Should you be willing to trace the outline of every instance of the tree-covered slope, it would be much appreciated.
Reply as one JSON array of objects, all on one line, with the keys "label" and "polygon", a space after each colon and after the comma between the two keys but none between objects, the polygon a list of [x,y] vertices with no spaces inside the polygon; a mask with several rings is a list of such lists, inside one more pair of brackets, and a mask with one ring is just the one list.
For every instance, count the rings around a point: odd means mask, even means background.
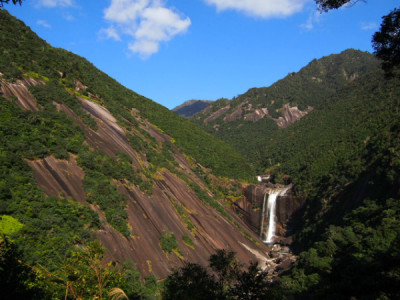
[{"label": "tree-covered slope", "polygon": [[91,94],[95,95],[102,99],[104,105],[123,123],[132,120],[131,110],[135,109],[139,111],[142,117],[147,119],[175,139],[175,144],[183,150],[186,154],[191,156],[204,166],[212,169],[216,175],[243,179],[252,177],[252,172],[244,160],[231,148],[198,128],[191,123],[173,113],[166,108],[124,87],[104,73],[97,69],[88,61],[63,49],[55,49],[42,40],[20,21],[9,16],[7,12],[3,9],[0,19],[1,30],[0,34],[0,50],[2,54],[0,58],[0,68],[4,78],[13,80],[27,76],[34,75],[40,78],[44,76],[52,81],[62,79],[64,85],[69,88],[74,88],[77,80],[87,87],[84,96]]},{"label": "tree-covered slope", "polygon": [[294,191],[296,196],[305,199],[305,207],[293,221],[295,246],[299,254],[299,259],[294,268],[281,280],[282,288],[300,299],[337,299],[353,297],[360,299],[374,299],[383,298],[394,299],[399,297],[399,283],[400,234],[399,230],[400,202],[400,156],[400,125],[399,113],[400,105],[399,78],[385,79],[381,69],[376,69],[359,78],[333,96],[323,110],[315,111],[289,127],[274,133],[264,148],[265,156],[263,167],[270,170],[273,180],[280,182],[291,182],[295,184]]},{"label": "tree-covered slope", "polygon": [[[84,59],[65,50],[55,49],[39,38],[27,27],[4,10],[0,11],[0,234],[6,234],[6,238],[0,237],[0,277],[9,279],[12,266],[7,265],[10,252],[14,253],[10,260],[12,264],[22,264],[37,275],[41,283],[25,282],[27,286],[45,285],[46,298],[65,298],[65,292],[73,294],[82,292],[86,298],[94,297],[115,287],[128,288],[130,297],[145,298],[138,271],[143,275],[167,276],[173,267],[182,266],[187,259],[205,266],[209,257],[221,244],[234,250],[242,262],[259,259],[253,253],[266,253],[266,247],[258,242],[258,238],[230,209],[231,200],[239,196],[238,184],[233,178],[248,179],[253,172],[241,157],[228,146],[162,106],[123,87]],[[96,283],[95,274],[103,266],[110,279],[101,287]],[[119,269],[125,260],[136,262],[134,267]],[[100,263],[103,259],[120,263],[105,266]],[[107,253],[92,241],[97,239],[107,249]],[[154,277],[150,277],[151,286],[156,286]],[[16,274],[16,283],[23,283]]]},{"label": "tree-covered slope", "polygon": [[283,79],[268,87],[258,88],[253,88],[232,100],[223,99],[215,102],[206,110],[192,117],[193,121],[234,147],[238,151],[244,155],[262,171],[259,165],[263,159],[263,153],[262,149],[268,142],[272,134],[280,128],[286,127],[305,116],[310,111],[323,109],[328,104],[330,97],[347,84],[352,82],[363,74],[379,65],[377,59],[369,53],[350,49],[338,54],[332,55],[319,59],[315,59],[297,73],[291,73]]}]

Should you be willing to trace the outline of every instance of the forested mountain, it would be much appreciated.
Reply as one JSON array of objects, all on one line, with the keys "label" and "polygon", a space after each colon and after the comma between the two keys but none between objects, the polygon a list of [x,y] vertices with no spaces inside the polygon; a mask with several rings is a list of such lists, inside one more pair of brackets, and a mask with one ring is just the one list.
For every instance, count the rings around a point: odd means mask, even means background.
[{"label": "forested mountain", "polygon": [[[256,174],[240,154],[196,125],[148,99],[124,87],[82,58],[62,49],[53,48],[6,11],[0,10],[0,258],[0,289],[15,291],[10,299],[36,299],[69,298],[73,299],[110,298],[113,293],[126,293],[129,299],[153,299],[161,297],[157,278],[165,278],[163,295],[167,299],[243,299],[400,299],[400,89],[400,78],[385,79],[378,62],[371,54],[353,50],[312,61],[308,66],[267,88],[253,89],[233,100],[220,99],[194,118],[197,123],[245,153],[258,170],[268,174],[269,185],[291,187],[290,195],[305,205],[289,220],[292,251],[299,257],[295,264],[279,270],[280,278],[272,278],[252,263],[247,269],[241,266],[255,260],[265,267],[273,254],[230,208],[239,198],[256,214],[262,210],[251,206],[252,199],[244,199],[239,187]],[[205,268],[206,264],[211,267],[212,275]]]},{"label": "forested mountain", "polygon": [[[400,77],[385,78],[378,61],[370,54],[348,49],[339,55],[332,55],[312,62],[298,73],[292,74],[268,88],[253,89],[234,100],[221,99],[194,117],[194,121],[228,142],[244,153],[249,152],[248,156],[260,171],[266,172],[273,183],[292,184],[294,197],[303,200],[305,205],[291,221],[293,243],[292,248],[299,257],[295,265],[279,279],[281,297],[300,299],[394,299],[400,298],[400,233],[399,229],[400,203]],[[291,112],[297,112],[296,122],[291,122]],[[258,105],[259,110],[248,111]]]},{"label": "forested mountain", "polygon": [[192,117],[192,121],[204,128],[209,132],[225,141],[252,161],[260,172],[264,171],[258,167],[264,158],[264,149],[272,134],[279,129],[287,127],[312,111],[323,109],[329,102],[330,97],[344,86],[351,83],[357,78],[379,65],[378,60],[370,53],[350,49],[338,54],[332,55],[319,59],[315,59],[297,73],[291,73],[283,79],[268,87],[258,88],[253,88],[241,95],[231,100],[225,99],[218,100],[200,113]]},{"label": "forested mountain", "polygon": [[[2,287],[9,289],[15,283],[21,284],[14,299],[22,299],[40,290],[49,297],[64,298],[66,290],[75,298],[87,298],[108,291],[115,286],[121,288],[132,297],[142,297],[147,293],[152,297],[157,294],[155,277],[164,278],[174,267],[183,265],[186,260],[206,265],[214,249],[231,248],[243,263],[265,260],[267,248],[229,208],[232,199],[239,196],[238,181],[253,178],[253,171],[241,156],[230,147],[164,107],[126,88],[96,68],[85,59],[62,49],[53,48],[5,10],[0,10],[0,228],[2,236],[0,243],[0,271]],[[44,281],[33,282],[27,266],[34,269]],[[105,254],[107,261],[120,262],[115,265],[101,266],[101,260]],[[144,276],[151,275],[145,287],[141,285],[139,272]],[[133,260],[136,267],[130,266],[119,269],[125,260]],[[92,281],[100,271],[107,275],[99,281]],[[94,240],[100,241],[107,251],[103,250]]]},{"label": "forested mountain", "polygon": [[293,222],[295,247],[300,257],[294,268],[281,281],[282,288],[300,299],[340,299],[352,297],[359,299],[397,299],[400,295],[399,285],[400,263],[400,233],[399,229],[400,203],[400,122],[399,114],[400,104],[399,78],[385,79],[382,71],[378,68],[363,75],[331,97],[323,109],[314,111],[304,118],[287,128],[274,132],[264,150],[265,158],[262,166],[267,169],[273,181],[277,182],[294,183],[294,192],[296,197],[305,199],[305,206]]},{"label": "forested mountain", "polygon": [[183,117],[188,118],[198,113],[208,107],[213,101],[209,100],[189,100],[187,101],[171,110]]}]

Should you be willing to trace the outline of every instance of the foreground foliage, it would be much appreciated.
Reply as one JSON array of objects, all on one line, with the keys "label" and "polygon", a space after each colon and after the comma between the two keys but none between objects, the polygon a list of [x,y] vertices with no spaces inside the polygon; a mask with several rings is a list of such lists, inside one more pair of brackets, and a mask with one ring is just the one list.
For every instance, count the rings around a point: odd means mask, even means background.
[{"label": "foreground foliage", "polygon": [[164,299],[227,299],[281,299],[281,294],[275,286],[269,282],[267,273],[261,270],[257,263],[251,263],[247,270],[243,269],[237,260],[234,253],[228,250],[221,249],[211,256],[209,260],[211,272],[205,268],[197,264],[187,262],[184,267],[175,270],[166,278],[162,295]]},{"label": "foreground foliage", "polygon": [[128,261],[121,265],[115,262],[104,264],[105,249],[97,242],[90,242],[85,245],[77,245],[69,250],[63,258],[59,257],[55,263],[57,268],[50,270],[41,265],[31,267],[24,262],[21,253],[17,248],[15,243],[6,238],[0,241],[0,285],[2,289],[2,295],[7,299],[115,299],[123,297],[127,299],[156,299],[158,286],[154,277],[146,277],[146,285],[142,284],[140,275],[133,262]]}]

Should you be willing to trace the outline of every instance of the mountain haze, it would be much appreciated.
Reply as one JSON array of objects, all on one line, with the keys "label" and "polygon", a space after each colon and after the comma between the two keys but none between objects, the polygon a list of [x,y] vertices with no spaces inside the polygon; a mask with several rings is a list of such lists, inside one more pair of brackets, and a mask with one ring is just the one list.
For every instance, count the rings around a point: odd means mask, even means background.
[{"label": "mountain haze", "polygon": [[171,110],[183,117],[188,118],[198,113],[208,107],[213,101],[209,100],[189,100],[187,101]]}]

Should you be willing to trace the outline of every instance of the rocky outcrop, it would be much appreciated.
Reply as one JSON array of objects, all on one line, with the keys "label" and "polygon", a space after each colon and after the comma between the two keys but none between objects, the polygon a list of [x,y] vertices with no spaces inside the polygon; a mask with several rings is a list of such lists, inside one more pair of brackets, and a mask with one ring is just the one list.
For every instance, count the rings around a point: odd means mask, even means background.
[{"label": "rocky outcrop", "polygon": [[[169,274],[174,267],[182,266],[186,260],[208,266],[208,258],[218,249],[229,249],[236,252],[238,259],[245,264],[255,260],[263,265],[268,258],[269,247],[261,243],[254,243],[258,238],[257,234],[251,231],[246,224],[227,207],[223,208],[231,219],[229,220],[210,206],[203,202],[181,177],[195,184],[212,197],[212,193],[202,179],[196,175],[186,156],[175,147],[172,154],[175,160],[180,176],[162,168],[156,169],[151,176],[154,182],[151,194],[143,193],[136,184],[127,180],[113,180],[112,182],[127,199],[128,226],[131,234],[126,238],[108,223],[103,211],[98,206],[87,203],[84,189],[82,184],[85,174],[74,155],[70,154],[69,160],[61,160],[51,156],[27,162],[33,169],[34,176],[38,184],[48,196],[62,197],[74,200],[90,207],[97,212],[102,223],[102,228],[96,232],[98,238],[107,249],[107,259],[123,262],[127,259],[134,260],[142,275],[154,274],[161,278]],[[107,155],[114,156],[121,152],[125,153],[132,158],[132,167],[139,171],[148,165],[145,153],[139,153],[132,148],[126,136],[128,129],[130,134],[141,135],[144,129],[159,145],[172,139],[144,119],[140,119],[140,111],[133,111],[131,115],[137,118],[140,129],[121,127],[111,113],[104,106],[85,98],[79,98],[83,108],[97,123],[97,130],[90,128],[65,104],[53,102],[57,109],[63,111],[81,127],[90,148],[102,150]],[[161,249],[160,239],[165,231],[174,233],[180,251],[166,253]],[[192,239],[194,245],[187,245],[182,239],[186,235]],[[29,91],[25,89],[25,99],[29,99]],[[17,101],[16,97],[9,96],[11,100]],[[10,95],[18,90],[10,89]]]},{"label": "rocky outcrop", "polygon": [[244,117],[245,120],[249,121],[256,122],[267,116],[269,116],[268,109],[266,108],[259,108],[261,109],[257,109],[252,113],[246,114]]},{"label": "rocky outcrop", "polygon": [[[201,264],[207,266],[209,256],[214,253],[216,249],[230,249],[236,252],[239,259],[244,263],[251,261],[259,261],[262,265],[268,258],[268,248],[261,244],[257,245],[248,240],[234,225],[209,206],[205,206],[192,190],[179,178],[165,169],[164,173],[159,173],[154,188],[153,194],[150,196],[140,191],[138,187],[127,181],[115,182],[120,192],[128,197],[127,211],[129,216],[128,224],[131,229],[131,236],[127,238],[123,236],[108,224],[103,213],[98,207],[90,205],[99,215],[104,227],[96,233],[98,238],[107,249],[107,259],[122,261],[129,259],[134,260],[138,268],[143,275],[154,274],[159,277],[163,277],[169,274],[174,267],[182,266],[185,260]],[[58,160],[53,157],[47,157],[43,159],[29,162],[33,169],[38,183],[49,196],[68,197],[84,203],[86,198],[82,188],[83,171],[76,164],[73,156],[69,161]],[[160,237],[166,229],[175,234],[179,246],[180,256],[174,253],[168,254],[164,253],[160,246]],[[181,238],[185,235],[191,236],[194,244],[193,248],[185,244]],[[232,214],[233,219],[244,228],[247,227],[239,218]],[[185,212],[184,217],[178,213],[177,206],[181,207]],[[189,219],[194,228],[191,232],[186,226]],[[253,239],[258,239],[257,234],[251,234]]]},{"label": "rocky outcrop", "polygon": [[280,244],[275,244],[271,247],[271,251],[269,253],[270,258],[266,262],[266,269],[272,281],[277,278],[281,273],[290,268],[293,263],[297,260],[297,257],[291,253],[289,247],[285,246],[281,246]]},{"label": "rocky outcrop", "polygon": [[237,120],[241,118],[243,113],[243,109],[242,107],[244,104],[240,105],[239,105],[234,112],[230,114],[225,116],[224,121],[227,122],[232,122]]},{"label": "rocky outcrop", "polygon": [[34,111],[38,111],[37,103],[36,99],[31,95],[29,91],[29,87],[33,85],[44,84],[44,82],[30,78],[26,79],[18,80],[13,83],[2,80],[0,82],[0,94],[7,99],[11,101],[15,101],[22,109]]},{"label": "rocky outcrop", "polygon": [[34,172],[34,176],[36,180],[48,196],[52,196],[69,198],[79,202],[84,203],[86,198],[82,185],[82,181],[84,177],[84,171],[78,166],[74,156],[70,155],[70,160],[59,160],[52,156],[49,156],[43,159],[39,159],[28,162]]},{"label": "rocky outcrop", "polygon": [[208,117],[204,120],[204,124],[208,124],[208,122],[210,122],[216,119],[221,116],[225,113],[230,109],[230,107],[229,105],[220,109],[213,113]]},{"label": "rocky outcrop", "polygon": [[283,117],[279,117],[278,119],[273,119],[277,124],[279,128],[284,128],[299,120],[304,116],[313,110],[313,108],[309,106],[307,110],[303,111],[299,110],[297,106],[291,108],[289,104],[285,104],[283,108],[281,110],[282,115],[283,113]]},{"label": "rocky outcrop", "polygon": [[[281,112],[282,116],[276,119],[271,116],[267,108],[255,108],[250,104],[244,107],[248,102],[244,102],[237,107],[231,114],[226,114],[223,120],[226,123],[233,122],[242,119],[253,122],[257,122],[263,118],[267,118],[271,119],[276,122],[279,128],[284,128],[299,120],[307,114],[313,110],[313,108],[309,106],[307,110],[303,111],[299,110],[297,106],[291,108],[289,104],[285,104],[279,111]],[[224,115],[230,108],[229,105],[218,110],[205,119],[204,122],[206,125],[210,122]],[[219,129],[214,127],[215,131]],[[216,126],[219,127],[219,124]]]}]

